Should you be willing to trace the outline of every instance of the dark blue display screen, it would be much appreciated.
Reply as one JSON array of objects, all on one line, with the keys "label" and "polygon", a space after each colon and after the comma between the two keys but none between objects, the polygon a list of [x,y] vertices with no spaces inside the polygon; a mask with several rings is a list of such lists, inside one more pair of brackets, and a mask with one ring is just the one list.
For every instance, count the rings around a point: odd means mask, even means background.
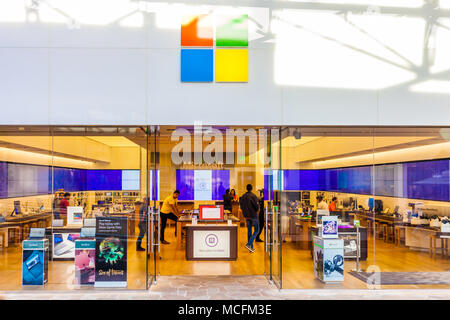
[{"label": "dark blue display screen", "polygon": [[194,170],[177,170],[176,173],[176,185],[178,190],[180,191],[179,200],[194,200]]},{"label": "dark blue display screen", "polygon": [[[198,200],[195,197],[195,170],[176,170],[176,185],[178,190],[180,191],[179,200]],[[209,186],[211,190],[211,200],[219,201],[223,199],[223,195],[226,189],[230,188],[230,175],[229,170],[211,170],[211,185]]]},{"label": "dark blue display screen", "polygon": [[218,201],[223,200],[223,195],[225,192],[225,190],[230,188],[230,174],[228,170],[212,170],[212,200],[214,200]]},{"label": "dark blue display screen", "polygon": [[6,198],[8,193],[8,170],[7,163],[3,162],[0,162],[0,198]]},{"label": "dark blue display screen", "polygon": [[[53,190],[56,191],[60,189],[63,189],[68,192],[81,191],[86,190],[86,170],[82,169],[77,169],[61,168],[55,167],[53,170],[54,179],[53,184]],[[50,180],[49,190],[51,191],[51,182]]]},{"label": "dark blue display screen", "polygon": [[404,197],[411,198],[432,200],[445,201],[449,201],[449,191],[450,187],[449,178],[449,160],[439,160],[437,161],[431,161],[415,162],[403,164],[403,169]]},{"label": "dark blue display screen", "polygon": [[87,184],[86,190],[98,191],[105,190],[122,190],[122,170],[86,170],[86,186]]},{"label": "dark blue display screen", "polygon": [[[449,160],[429,160],[431,161],[413,162],[396,164],[376,165],[373,171],[371,166],[345,168],[310,170],[285,170],[283,173],[283,190],[288,191],[313,190],[371,195],[374,189],[375,195],[441,201],[450,201],[450,195]],[[270,177],[270,173],[266,171],[264,179],[265,196],[267,195]]]},{"label": "dark blue display screen", "polygon": [[94,170],[54,167],[14,163],[0,162],[0,198],[5,198],[20,197],[46,194],[50,194],[60,189],[69,192],[83,191],[114,190],[121,191],[123,186],[123,170]]}]

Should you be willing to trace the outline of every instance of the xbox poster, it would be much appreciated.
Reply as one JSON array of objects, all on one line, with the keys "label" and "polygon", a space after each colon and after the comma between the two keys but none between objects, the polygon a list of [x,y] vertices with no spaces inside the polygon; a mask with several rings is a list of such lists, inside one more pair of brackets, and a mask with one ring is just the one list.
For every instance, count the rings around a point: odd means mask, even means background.
[{"label": "xbox poster", "polygon": [[96,217],[96,231],[95,282],[95,287],[127,287],[127,217]]}]

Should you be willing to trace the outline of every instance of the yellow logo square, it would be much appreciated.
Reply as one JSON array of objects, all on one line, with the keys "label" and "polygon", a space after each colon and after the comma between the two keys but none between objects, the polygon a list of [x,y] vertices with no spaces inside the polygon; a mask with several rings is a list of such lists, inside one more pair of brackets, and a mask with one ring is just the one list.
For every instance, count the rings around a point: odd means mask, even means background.
[{"label": "yellow logo square", "polygon": [[216,49],[216,82],[248,82],[248,49]]}]

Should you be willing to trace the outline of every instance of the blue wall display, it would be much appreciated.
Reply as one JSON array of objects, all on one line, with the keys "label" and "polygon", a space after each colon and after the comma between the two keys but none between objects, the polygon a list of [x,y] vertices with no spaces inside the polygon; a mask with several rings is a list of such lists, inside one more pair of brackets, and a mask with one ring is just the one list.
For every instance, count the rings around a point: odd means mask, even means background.
[{"label": "blue wall display", "polygon": [[[426,161],[411,162],[392,164],[384,164],[372,166],[310,170],[282,170],[283,182],[282,191],[318,191],[335,192],[394,197],[440,201],[450,201],[450,179],[449,174],[450,160],[430,160]],[[270,173],[266,171],[264,179],[265,196],[268,196]],[[272,190],[276,190],[274,182],[272,181]],[[399,181],[399,171],[401,171],[401,181]]]},{"label": "blue wall display", "polygon": [[440,160],[438,161],[429,161],[406,163],[403,166],[404,197],[409,198],[427,199],[432,200],[445,201],[449,201],[450,192],[449,167],[449,160]]},{"label": "blue wall display", "polygon": [[122,170],[86,170],[86,190],[98,191],[107,190],[122,190]]},{"label": "blue wall display", "polygon": [[[195,188],[197,181],[195,181],[195,170],[176,170],[176,182],[177,188],[180,192],[179,200],[206,200],[204,199],[195,199]],[[210,191],[211,200],[215,200],[219,201],[224,199],[222,197],[226,189],[230,188],[230,175],[229,170],[199,170],[205,172],[211,172],[211,179],[210,184],[207,189],[211,190]]]},{"label": "blue wall display", "polygon": [[50,194],[60,189],[68,192],[87,191],[96,191],[111,190],[115,191],[130,190],[140,190],[140,170],[94,170],[70,168],[44,166],[40,165],[23,164],[4,162],[0,162],[0,198],[7,198],[31,196]]}]

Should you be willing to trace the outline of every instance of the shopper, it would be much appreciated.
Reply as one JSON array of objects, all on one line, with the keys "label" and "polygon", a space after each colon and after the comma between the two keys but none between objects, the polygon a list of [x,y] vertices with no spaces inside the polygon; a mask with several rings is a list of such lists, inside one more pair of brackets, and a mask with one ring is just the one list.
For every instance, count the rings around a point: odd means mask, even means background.
[{"label": "shopper", "polygon": [[230,194],[230,189],[226,189],[224,194],[223,195],[224,211],[228,211],[230,212],[226,212],[231,214],[232,210],[232,201],[233,199],[231,195]]},{"label": "shopper", "polygon": [[330,212],[338,210],[337,209],[337,197],[333,197],[332,200],[333,201],[329,204],[328,209]]},{"label": "shopper", "polygon": [[323,200],[323,196],[318,196],[316,197],[317,201],[317,210],[328,210],[328,204]]},{"label": "shopper", "polygon": [[[161,227],[160,240],[162,244],[171,244],[165,240],[164,234],[167,222],[167,219],[171,219],[177,223],[178,217],[180,213],[177,204],[177,200],[179,196],[180,192],[179,190],[175,190],[172,195],[166,197],[161,208],[160,216],[161,218]],[[176,230],[175,233],[176,236]]]},{"label": "shopper", "polygon": [[255,241],[258,242],[262,242],[264,241],[260,239],[260,236],[264,227],[265,223],[264,221],[265,219],[264,200],[264,189],[260,189],[259,192],[260,193],[259,200],[259,210],[258,217],[259,227],[259,231],[258,233]]},{"label": "shopper", "polygon": [[[246,220],[248,238],[248,242],[245,246],[250,252],[254,252],[253,243],[259,230],[258,225],[258,218],[257,214],[259,209],[258,200],[255,194],[251,193],[253,188],[251,184],[248,184],[246,188],[247,192],[240,198],[240,207],[244,216]],[[254,230],[252,234],[252,226]]]},{"label": "shopper", "polygon": [[148,203],[146,198],[141,205],[139,212],[139,222],[138,226],[140,231],[139,230],[139,235],[137,239],[136,246],[136,250],[139,251],[145,251],[146,249],[141,246],[144,235],[147,234],[147,238],[148,236],[147,232],[148,210]]},{"label": "shopper", "polygon": [[232,201],[237,202],[238,200],[235,189],[231,189],[230,194],[232,197]]},{"label": "shopper", "polygon": [[67,208],[69,205],[70,193],[66,192],[64,195],[63,200],[62,198],[59,204],[59,210],[60,218],[64,220],[64,225],[66,225],[67,221]]},{"label": "shopper", "polygon": [[63,197],[64,193],[64,189],[59,189],[55,194],[52,207],[53,207],[54,220],[55,219],[60,219],[60,203]]}]

